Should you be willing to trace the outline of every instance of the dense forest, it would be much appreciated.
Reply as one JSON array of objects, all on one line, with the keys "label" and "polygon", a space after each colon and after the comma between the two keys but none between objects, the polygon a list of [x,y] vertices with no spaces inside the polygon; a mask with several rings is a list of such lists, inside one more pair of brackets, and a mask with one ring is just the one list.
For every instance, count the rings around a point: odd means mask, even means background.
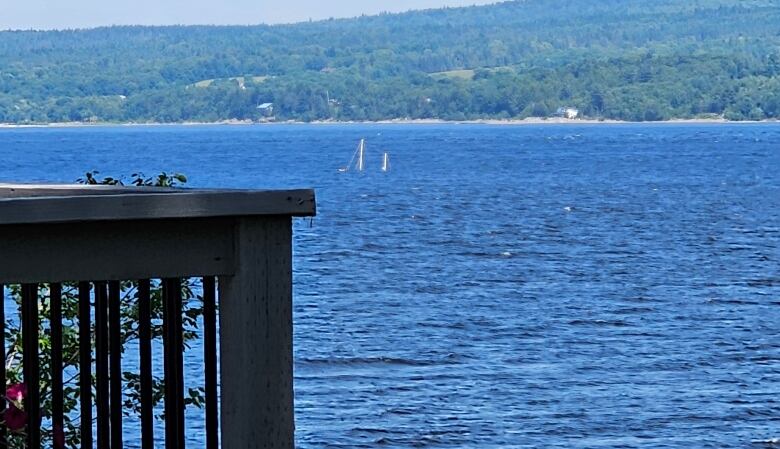
[{"label": "dense forest", "polygon": [[490,5],[272,26],[227,27],[223,26],[113,27],[84,30],[0,32],[0,123],[95,122],[165,122],[238,120],[333,120],[526,118],[549,116],[562,106],[577,107],[585,117],[645,121],[675,118],[720,117],[735,120],[780,118],[780,0],[602,0],[594,3],[577,0],[519,0]]}]

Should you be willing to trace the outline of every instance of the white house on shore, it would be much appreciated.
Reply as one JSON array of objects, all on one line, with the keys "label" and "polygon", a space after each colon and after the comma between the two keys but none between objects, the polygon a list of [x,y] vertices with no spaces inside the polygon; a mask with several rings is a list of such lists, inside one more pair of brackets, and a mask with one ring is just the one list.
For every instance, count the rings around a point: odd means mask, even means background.
[{"label": "white house on shore", "polygon": [[571,107],[561,107],[557,109],[555,116],[564,118],[569,119],[576,119],[579,115],[579,110],[575,108]]}]

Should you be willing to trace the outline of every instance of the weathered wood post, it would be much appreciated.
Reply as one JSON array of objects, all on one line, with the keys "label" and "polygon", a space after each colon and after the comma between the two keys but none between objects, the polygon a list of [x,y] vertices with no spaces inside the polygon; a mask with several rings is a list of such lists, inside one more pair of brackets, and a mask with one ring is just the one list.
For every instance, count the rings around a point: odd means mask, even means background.
[{"label": "weathered wood post", "polygon": [[227,449],[271,448],[292,449],[294,445],[292,322],[292,254],[290,217],[275,217],[271,219],[246,218],[238,221],[235,235],[237,268],[234,275],[220,278],[220,319],[221,337],[220,344],[221,366],[222,445]]}]

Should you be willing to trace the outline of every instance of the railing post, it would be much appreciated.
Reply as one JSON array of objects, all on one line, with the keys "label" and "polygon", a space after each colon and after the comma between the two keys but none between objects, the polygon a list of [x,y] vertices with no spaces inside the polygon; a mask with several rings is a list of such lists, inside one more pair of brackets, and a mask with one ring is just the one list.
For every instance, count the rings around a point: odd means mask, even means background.
[{"label": "railing post", "polygon": [[234,275],[220,278],[221,423],[222,447],[226,449],[258,449],[263,448],[290,449],[294,447],[293,371],[292,330],[292,257],[291,218],[287,216],[267,216],[255,218],[241,218],[237,221],[235,242],[236,270]]}]

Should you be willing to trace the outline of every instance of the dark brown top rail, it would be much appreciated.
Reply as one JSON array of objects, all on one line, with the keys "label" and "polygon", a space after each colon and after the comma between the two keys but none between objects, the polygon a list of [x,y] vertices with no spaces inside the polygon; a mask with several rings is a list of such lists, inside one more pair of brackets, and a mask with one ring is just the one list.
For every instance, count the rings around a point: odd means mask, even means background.
[{"label": "dark brown top rail", "polygon": [[302,217],[315,215],[315,193],[310,189],[261,191],[234,190],[184,189],[112,186],[36,185],[0,184],[0,225],[19,224],[66,223],[99,221],[191,218],[242,217],[273,215],[282,215]]}]

